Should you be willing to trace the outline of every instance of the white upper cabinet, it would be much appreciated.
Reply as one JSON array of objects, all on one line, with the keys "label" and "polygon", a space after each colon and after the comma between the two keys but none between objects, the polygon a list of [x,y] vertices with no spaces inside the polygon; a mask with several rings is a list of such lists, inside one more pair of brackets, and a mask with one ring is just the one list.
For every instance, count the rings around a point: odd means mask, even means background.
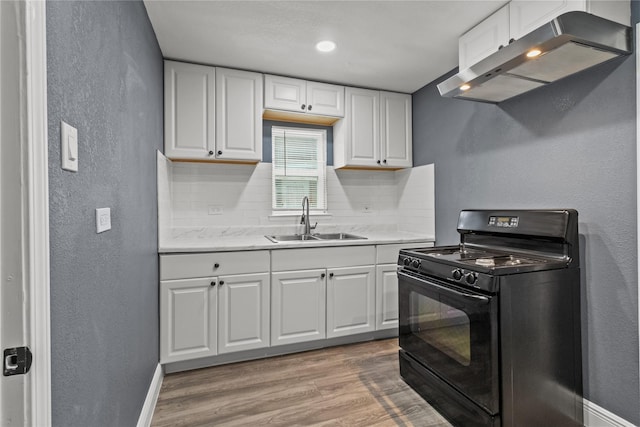
[{"label": "white upper cabinet", "polygon": [[174,159],[206,159],[210,157],[209,152],[213,153],[215,149],[215,68],[172,61],[165,61],[165,99],[165,156]]},{"label": "white upper cabinet", "polygon": [[169,159],[235,161],[258,162],[262,157],[262,125],[263,91],[262,74],[165,60],[165,154]]},{"label": "white upper cabinet", "polygon": [[339,117],[344,117],[344,87],[330,84],[302,80],[293,78],[270,75],[265,75],[265,108],[269,109],[328,116]]},{"label": "white upper cabinet", "polygon": [[216,69],[216,144],[217,148],[216,155],[217,159],[260,161],[262,157],[262,129],[263,89],[262,74],[251,72],[221,68]]},{"label": "white upper cabinet", "polygon": [[498,50],[500,46],[504,46],[508,44],[509,40],[509,6],[508,4],[489,17],[463,35],[459,38],[459,69],[463,70],[485,58]]},{"label": "white upper cabinet", "polygon": [[334,125],[334,167],[339,168],[346,167],[375,169],[379,168],[398,169],[412,166],[411,95],[354,88],[347,88],[345,94],[345,118]]},{"label": "white upper cabinet", "polygon": [[410,95],[390,92],[380,92],[380,157],[382,160],[382,166],[394,168],[408,168],[412,166],[412,100]]},{"label": "white upper cabinet", "polygon": [[560,15],[572,11],[583,11],[626,25],[630,25],[630,1],[554,0],[537,1],[527,0],[513,0],[459,38],[459,69],[462,70],[471,66],[498,50],[501,45],[505,46],[512,40],[517,40]]}]

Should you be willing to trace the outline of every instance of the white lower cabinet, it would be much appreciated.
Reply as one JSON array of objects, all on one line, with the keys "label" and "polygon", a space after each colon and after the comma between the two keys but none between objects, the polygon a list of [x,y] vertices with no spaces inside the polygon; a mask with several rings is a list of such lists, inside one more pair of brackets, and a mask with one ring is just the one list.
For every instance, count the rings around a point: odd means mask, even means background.
[{"label": "white lower cabinet", "polygon": [[295,344],[398,328],[398,291],[397,264],[398,252],[401,248],[433,245],[425,243],[326,247],[291,249],[160,255],[160,363],[165,364],[239,352],[238,361],[244,356],[241,352],[288,344]]},{"label": "white lower cabinet", "polygon": [[217,354],[217,296],[214,277],[182,280],[162,281],[160,285],[160,355],[161,363],[178,361],[210,356]]},{"label": "white lower cabinet", "polygon": [[318,340],[326,338],[325,327],[325,317],[326,273],[324,268],[311,270],[278,272],[272,274],[271,345],[279,345]]},{"label": "white lower cabinet", "polygon": [[268,273],[230,276],[220,276],[218,283],[218,350],[220,354],[224,353],[261,348],[269,346],[270,296],[269,277]]},{"label": "white lower cabinet", "polygon": [[160,362],[164,364],[253,349],[270,347],[270,286],[269,265],[270,259],[268,251],[238,252],[160,255]]},{"label": "white lower cabinet", "polygon": [[386,264],[376,266],[376,330],[390,329],[398,327],[398,289],[397,264]]},{"label": "white lower cabinet", "polygon": [[336,268],[328,269],[327,296],[327,338],[331,338],[367,332],[375,330],[375,266]]}]

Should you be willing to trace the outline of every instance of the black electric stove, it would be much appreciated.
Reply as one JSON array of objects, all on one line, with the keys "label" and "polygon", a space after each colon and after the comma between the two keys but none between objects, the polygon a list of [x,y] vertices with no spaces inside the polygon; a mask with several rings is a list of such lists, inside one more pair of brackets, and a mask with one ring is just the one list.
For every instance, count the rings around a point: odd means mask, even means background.
[{"label": "black electric stove", "polygon": [[458,223],[460,245],[401,250],[399,255],[400,365],[403,378],[456,426],[577,426],[582,424],[581,393],[580,292],[578,214],[574,209],[556,210],[466,210],[461,212]]}]

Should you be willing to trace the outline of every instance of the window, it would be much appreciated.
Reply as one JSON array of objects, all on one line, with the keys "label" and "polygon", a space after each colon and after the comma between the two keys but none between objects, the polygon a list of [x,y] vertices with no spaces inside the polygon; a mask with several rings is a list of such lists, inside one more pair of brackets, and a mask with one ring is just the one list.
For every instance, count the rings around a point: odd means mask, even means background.
[{"label": "window", "polygon": [[272,207],[274,211],[290,211],[301,212],[303,197],[308,196],[311,210],[326,212],[326,176],[325,171],[326,161],[325,157],[326,149],[326,131],[319,129],[306,129],[272,126]]}]

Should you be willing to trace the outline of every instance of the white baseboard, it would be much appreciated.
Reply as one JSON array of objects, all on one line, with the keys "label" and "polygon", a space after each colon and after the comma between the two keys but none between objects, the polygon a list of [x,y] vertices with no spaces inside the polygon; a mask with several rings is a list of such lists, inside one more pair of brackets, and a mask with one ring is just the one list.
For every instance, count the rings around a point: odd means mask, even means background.
[{"label": "white baseboard", "polygon": [[138,420],[137,427],[148,427],[150,426],[157,401],[160,391],[164,375],[163,370],[160,364],[158,364],[155,371],[151,382]]},{"label": "white baseboard", "polygon": [[603,408],[585,399],[583,400],[584,414],[584,427],[638,427],[633,424]]}]

